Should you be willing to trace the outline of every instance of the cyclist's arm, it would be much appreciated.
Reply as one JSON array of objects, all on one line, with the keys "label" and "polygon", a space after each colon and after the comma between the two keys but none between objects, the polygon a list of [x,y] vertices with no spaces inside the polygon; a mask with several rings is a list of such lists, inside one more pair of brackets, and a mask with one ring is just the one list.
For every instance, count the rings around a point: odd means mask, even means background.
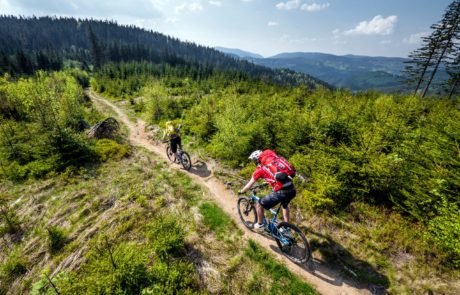
[{"label": "cyclist's arm", "polygon": [[255,180],[252,176],[251,179],[243,188],[243,189],[240,190],[240,193],[244,193],[252,187],[257,180]]}]

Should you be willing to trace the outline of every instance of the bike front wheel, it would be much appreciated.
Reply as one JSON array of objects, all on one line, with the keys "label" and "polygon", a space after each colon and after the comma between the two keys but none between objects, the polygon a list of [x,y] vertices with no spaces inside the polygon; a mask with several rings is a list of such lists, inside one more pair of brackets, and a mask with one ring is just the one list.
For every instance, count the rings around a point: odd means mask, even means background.
[{"label": "bike front wheel", "polygon": [[168,159],[172,162],[174,162],[174,153],[172,153],[171,148],[169,145],[166,148],[166,152]]},{"label": "bike front wheel", "polygon": [[308,261],[311,257],[311,251],[310,246],[305,236],[301,230],[296,226],[292,224],[285,222],[280,222],[277,227],[279,235],[276,239],[277,244],[280,249],[288,258],[297,263],[304,263]]},{"label": "bike front wheel", "polygon": [[191,166],[192,166],[191,161],[191,159],[188,153],[184,151],[182,151],[181,158],[181,163],[184,169],[186,170],[190,170]]},{"label": "bike front wheel", "polygon": [[256,209],[253,203],[246,197],[240,197],[237,203],[237,207],[240,218],[243,223],[247,228],[252,229],[254,228],[254,225],[257,220],[257,216]]}]

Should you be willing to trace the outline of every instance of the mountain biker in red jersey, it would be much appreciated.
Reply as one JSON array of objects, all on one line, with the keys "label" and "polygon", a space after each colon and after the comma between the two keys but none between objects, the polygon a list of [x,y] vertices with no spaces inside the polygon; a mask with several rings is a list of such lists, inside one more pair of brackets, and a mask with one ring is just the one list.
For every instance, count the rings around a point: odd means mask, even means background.
[{"label": "mountain biker in red jersey", "polygon": [[[250,181],[238,192],[243,193],[250,189],[258,179],[262,178],[273,187],[273,192],[260,199],[256,205],[257,215],[257,222],[254,226],[254,230],[258,232],[262,232],[264,228],[263,221],[264,209],[268,210],[281,202],[284,222],[290,222],[289,209],[289,203],[296,195],[296,191],[292,179],[295,174],[295,169],[283,158],[276,155],[276,153],[270,150],[260,151],[262,150],[255,150],[249,157],[250,160],[254,161],[257,166]],[[269,159],[268,162],[264,160],[274,155],[271,159],[277,159],[271,161],[277,164],[282,163],[282,167],[289,167],[290,170],[279,172],[274,172],[273,166]]]}]

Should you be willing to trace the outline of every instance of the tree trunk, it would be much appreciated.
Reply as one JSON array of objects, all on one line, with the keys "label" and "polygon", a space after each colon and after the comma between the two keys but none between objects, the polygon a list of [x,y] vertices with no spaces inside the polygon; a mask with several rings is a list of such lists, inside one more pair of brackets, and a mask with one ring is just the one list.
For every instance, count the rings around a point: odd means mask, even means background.
[{"label": "tree trunk", "polygon": [[455,22],[449,30],[448,34],[447,35],[447,41],[445,46],[444,47],[442,52],[437,61],[436,65],[424,90],[422,95],[422,99],[426,94],[430,86],[439,66],[447,50],[451,45],[454,32],[458,26],[459,22],[459,15],[460,3],[459,3],[456,8]]},{"label": "tree trunk", "polygon": [[453,95],[454,91],[459,79],[459,75],[456,75],[455,79],[452,85],[451,89],[449,93],[448,99],[451,99],[452,95]]}]

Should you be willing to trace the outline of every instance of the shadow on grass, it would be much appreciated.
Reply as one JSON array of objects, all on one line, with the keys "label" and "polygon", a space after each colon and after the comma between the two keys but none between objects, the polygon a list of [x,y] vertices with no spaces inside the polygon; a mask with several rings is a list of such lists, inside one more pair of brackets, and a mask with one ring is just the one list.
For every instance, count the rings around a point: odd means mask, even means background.
[{"label": "shadow on grass", "polygon": [[[390,285],[389,279],[384,275],[379,272],[369,263],[356,258],[347,250],[342,246],[331,238],[320,233],[314,231],[310,229],[302,228],[305,233],[310,244],[313,258],[305,264],[297,264],[306,271],[326,282],[333,285],[338,286],[345,284],[352,286],[359,289],[364,289],[376,295],[386,294],[386,291]],[[274,252],[283,255],[279,248],[274,245],[270,246]],[[315,258],[315,252],[321,254],[322,260]]]}]

